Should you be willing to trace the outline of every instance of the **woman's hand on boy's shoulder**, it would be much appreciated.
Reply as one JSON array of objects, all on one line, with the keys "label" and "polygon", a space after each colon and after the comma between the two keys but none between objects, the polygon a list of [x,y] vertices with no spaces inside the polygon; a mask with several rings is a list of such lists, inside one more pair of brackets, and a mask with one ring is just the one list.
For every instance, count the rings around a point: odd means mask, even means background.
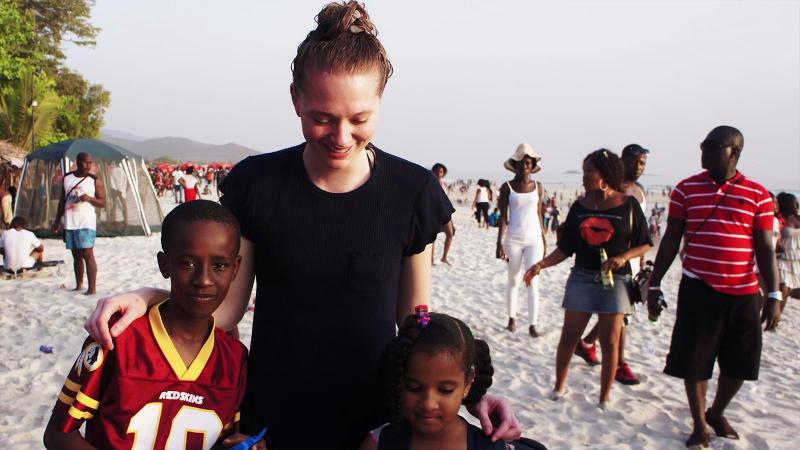
[{"label": "woman's hand on boy's shoulder", "polygon": [[[250,438],[252,436],[239,433],[236,433],[223,440],[221,448],[226,449],[233,447],[243,441]],[[266,450],[267,448],[265,441],[261,439],[253,445],[247,450]]]},{"label": "woman's hand on boy's shoulder", "polygon": [[[120,334],[136,319],[144,315],[147,310],[147,302],[134,292],[130,292],[102,298],[98,301],[95,309],[85,322],[84,327],[93,339],[106,349],[113,350],[113,343],[112,338]],[[109,322],[116,313],[122,314],[109,330]]]},{"label": "woman's hand on boy's shoulder", "polygon": [[518,440],[521,436],[521,430],[520,425],[512,409],[510,404],[506,399],[486,394],[481,399],[476,405],[468,405],[467,408],[481,423],[481,427],[485,435],[489,436],[493,442],[498,440],[509,441]]}]

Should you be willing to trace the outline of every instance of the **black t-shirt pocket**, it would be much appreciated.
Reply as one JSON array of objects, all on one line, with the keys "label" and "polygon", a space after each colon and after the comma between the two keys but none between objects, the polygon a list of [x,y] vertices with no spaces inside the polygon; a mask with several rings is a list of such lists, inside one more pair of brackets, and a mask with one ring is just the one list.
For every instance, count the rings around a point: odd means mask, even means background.
[{"label": "black t-shirt pocket", "polygon": [[380,253],[360,252],[353,252],[349,254],[348,281],[348,288],[358,291],[372,291],[380,288],[383,280],[384,264],[384,254]]}]

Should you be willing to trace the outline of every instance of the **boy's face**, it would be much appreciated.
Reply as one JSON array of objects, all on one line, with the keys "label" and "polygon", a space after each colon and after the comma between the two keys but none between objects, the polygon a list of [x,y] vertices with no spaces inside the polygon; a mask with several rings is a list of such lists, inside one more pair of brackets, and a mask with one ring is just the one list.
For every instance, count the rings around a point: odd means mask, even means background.
[{"label": "boy's face", "polygon": [[231,227],[209,220],[196,220],[183,223],[181,229],[173,234],[165,252],[159,252],[157,256],[160,270],[163,277],[171,279],[171,290],[170,299],[188,316],[194,318],[210,317],[226,296],[230,285],[237,273],[241,259],[236,252],[238,245],[235,232]]}]

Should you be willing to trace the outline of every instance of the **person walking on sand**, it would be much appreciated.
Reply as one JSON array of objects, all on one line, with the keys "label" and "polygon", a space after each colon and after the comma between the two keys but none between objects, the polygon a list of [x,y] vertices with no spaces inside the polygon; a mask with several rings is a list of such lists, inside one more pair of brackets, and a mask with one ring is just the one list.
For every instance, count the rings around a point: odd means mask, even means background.
[{"label": "person walking on sand", "polygon": [[[443,256],[442,254],[441,262],[449,265],[448,255],[450,250],[455,232],[455,230],[452,219],[441,227],[441,232],[445,234],[445,241],[443,247]],[[447,175],[447,169],[442,163],[435,163],[432,170],[445,194],[446,196],[448,192],[448,184],[444,177]],[[435,254],[435,242],[434,242],[431,249],[431,262],[434,266]]]},{"label": "person walking on sand", "polygon": [[96,236],[96,213],[95,208],[105,207],[106,201],[104,185],[97,177],[90,172],[93,162],[90,154],[82,152],[77,155],[76,162],[76,171],[67,173],[64,177],[61,196],[52,228],[53,233],[57,233],[64,229],[64,237],[67,249],[71,250],[76,283],[75,291],[81,290],[83,285],[84,266],[86,272],[88,284],[86,295],[96,294],[96,286],[97,266],[93,252]]},{"label": "person walking on sand", "polygon": [[[625,178],[622,184],[623,193],[636,199],[645,215],[647,206],[644,189],[638,180],[644,172],[649,151],[636,144],[631,144],[623,148],[621,159],[624,167]],[[619,346],[618,366],[616,371],[615,380],[623,384],[630,385],[639,384],[639,380],[626,361],[624,357],[625,337],[627,328],[632,315],[626,315],[623,321],[623,326],[620,333]],[[588,364],[593,365],[600,364],[597,359],[595,342],[599,332],[599,324],[595,324],[591,331],[581,340],[574,353],[583,358]],[[635,276],[640,270],[643,257],[630,259],[631,275]]]},{"label": "person walking on sand", "polygon": [[599,338],[602,350],[601,385],[598,407],[605,410],[610,399],[610,393],[618,364],[618,342],[624,314],[630,313],[631,305],[625,285],[631,278],[630,261],[646,253],[652,246],[643,213],[637,200],[622,193],[624,170],[620,159],[611,150],[599,149],[589,154],[583,161],[583,182],[586,194],[571,206],[563,227],[563,236],[552,253],[529,268],[524,277],[525,284],[530,284],[541,270],[558,264],[575,253],[575,263],[566,282],[563,304],[565,314],[556,356],[556,379],[552,398],[557,401],[566,394],[566,379],[570,360],[585,328],[593,314],[599,314]]},{"label": "person walking on sand", "polygon": [[[700,145],[703,172],[683,180],[672,190],[666,229],[657,254],[648,292],[648,309],[651,316],[657,317],[662,308],[660,282],[677,254],[683,238],[683,273],[678,292],[676,317],[664,373],[683,379],[694,428],[686,443],[686,447],[707,447],[709,443],[708,423],[719,437],[738,439],[739,435],[723,414],[745,380],[758,379],[762,342],[761,322],[765,322],[765,330],[772,330],[779,320],[782,295],[778,288],[778,277],[772,235],[774,213],[771,199],[767,189],[736,170],[744,146],[741,131],[729,126],[720,126],[713,129]],[[712,406],[706,410],[706,393],[716,360],[720,369],[716,394]],[[755,271],[756,262],[769,292],[760,317],[758,287]]]},{"label": "person walking on sand", "polygon": [[488,213],[493,197],[491,186],[491,184],[488,180],[482,179],[478,179],[476,193],[472,206],[476,211],[476,218],[480,228],[489,228],[488,221]]},{"label": "person walking on sand", "polygon": [[184,199],[183,187],[180,181],[184,177],[184,172],[181,170],[176,168],[172,174],[172,178],[173,190],[175,202],[177,204],[183,203]]},{"label": "person walking on sand", "polygon": [[195,169],[191,165],[186,169],[186,173],[178,180],[180,185],[183,189],[184,195],[184,202],[190,202],[201,198],[199,190],[200,179],[194,175]]},{"label": "person walking on sand", "polygon": [[[391,412],[383,402],[379,373],[383,348],[396,336],[396,326],[420,304],[428,304],[431,297],[430,244],[443,225],[449,221],[454,210],[431,171],[382,150],[374,144],[382,98],[392,67],[374,25],[362,3],[329,3],[317,14],[317,24],[298,47],[292,66],[291,100],[305,141],[289,148],[249,157],[237,164],[223,182],[221,203],[232,212],[241,225],[240,271],[215,315],[217,326],[233,331],[247,310],[254,281],[258,281],[248,364],[248,382],[241,410],[241,432],[254,435],[267,426],[266,445],[271,450],[306,448],[356,449],[367,432],[385,422]],[[170,293],[150,288],[101,300],[86,325],[104,347],[114,346],[107,322],[117,310],[125,313],[112,327],[114,336],[124,333],[125,326],[146,311],[147,306],[165,299]],[[521,432],[507,401],[489,395],[468,407],[493,439],[515,439]],[[490,414],[501,422],[492,425]]]},{"label": "person walking on sand", "polygon": [[[500,216],[496,249],[496,258],[507,261],[508,280],[506,287],[506,299],[508,314],[507,331],[515,332],[516,327],[517,300],[520,283],[520,268],[531,266],[542,258],[546,250],[543,220],[544,196],[542,183],[530,179],[531,175],[541,170],[540,162],[541,157],[528,143],[522,143],[517,148],[514,154],[504,163],[504,167],[515,174],[514,178],[501,186],[498,201]],[[526,288],[528,303],[529,334],[533,337],[538,337],[540,333],[537,329],[539,300],[539,281],[537,277]]]},{"label": "person walking on sand", "polygon": [[789,297],[800,299],[800,217],[797,197],[793,194],[785,192],[780,192],[777,197],[779,212],[783,220],[783,227],[780,232],[780,250],[777,261],[780,278],[780,286],[784,296],[781,308],[782,312]]}]

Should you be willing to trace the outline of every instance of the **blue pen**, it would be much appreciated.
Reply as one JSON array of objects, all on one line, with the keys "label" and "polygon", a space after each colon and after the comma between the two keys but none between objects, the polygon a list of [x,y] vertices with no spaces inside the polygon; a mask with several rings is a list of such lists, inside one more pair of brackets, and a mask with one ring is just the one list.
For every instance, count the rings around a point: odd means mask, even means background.
[{"label": "blue pen", "polygon": [[250,447],[255,444],[261,439],[262,439],[268,429],[265,427],[260,433],[245,440],[230,448],[229,450],[249,450]]}]

